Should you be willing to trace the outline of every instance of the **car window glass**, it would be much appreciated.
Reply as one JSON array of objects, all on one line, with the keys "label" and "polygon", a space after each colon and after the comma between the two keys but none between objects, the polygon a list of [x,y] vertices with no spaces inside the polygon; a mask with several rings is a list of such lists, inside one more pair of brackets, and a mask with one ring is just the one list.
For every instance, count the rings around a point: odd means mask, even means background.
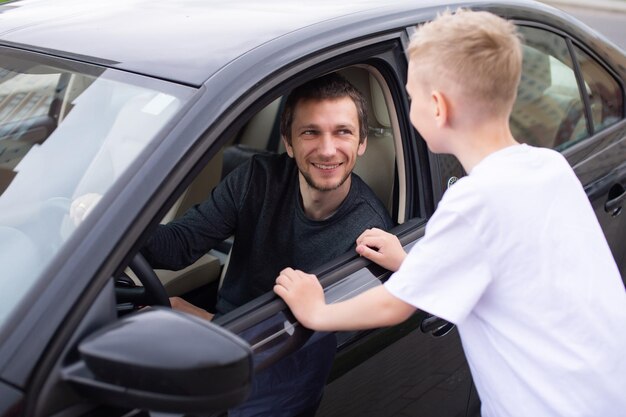
[{"label": "car window glass", "polygon": [[[184,87],[179,94],[168,83],[140,81],[142,85],[133,85],[133,76],[122,75],[115,71],[77,65],[70,70],[62,63],[41,62],[39,57],[0,49],[0,210],[0,264],[3,272],[0,277],[0,324],[36,281],[40,273],[53,259],[77,228],[77,217],[84,218],[97,203],[98,197],[104,195],[161,128],[181,106],[189,92]],[[81,204],[74,204],[81,198],[86,198]],[[168,85],[163,91],[157,85]]]},{"label": "car window glass", "polygon": [[55,90],[59,82],[61,74],[15,74],[5,68],[0,75],[0,79],[4,80],[0,86],[0,120],[2,120],[2,128],[4,131],[9,130],[12,125],[24,121],[25,119],[42,117],[48,115],[55,95]]},{"label": "car window glass", "polygon": [[518,141],[537,146],[562,149],[588,136],[583,102],[579,91],[571,58],[566,42],[563,38],[547,31],[528,27],[520,27],[520,31],[523,36],[523,60],[522,73],[516,101],[510,119],[511,130]]},{"label": "car window glass", "polygon": [[596,132],[621,120],[623,113],[623,97],[621,88],[614,78],[597,62],[579,48],[575,47],[576,57],[579,63],[585,83],[586,88],[591,110],[594,132]]}]

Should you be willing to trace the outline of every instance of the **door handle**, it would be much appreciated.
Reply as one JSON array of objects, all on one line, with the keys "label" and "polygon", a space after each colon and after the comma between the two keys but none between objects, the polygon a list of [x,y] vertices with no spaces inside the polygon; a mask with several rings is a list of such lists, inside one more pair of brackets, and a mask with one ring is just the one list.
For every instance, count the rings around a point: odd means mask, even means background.
[{"label": "door handle", "polygon": [[421,322],[420,326],[420,330],[424,333],[429,333],[435,337],[440,337],[444,336],[450,332],[454,328],[454,324],[447,321],[436,316],[429,315]]},{"label": "door handle", "polygon": [[[610,213],[614,217],[620,215],[622,211],[622,207],[623,203],[626,198],[626,191],[621,187],[618,186],[613,188],[609,194],[610,199],[605,202],[604,208],[605,212]],[[617,188],[622,192],[619,195],[613,198],[610,198],[613,193],[611,192]]]}]

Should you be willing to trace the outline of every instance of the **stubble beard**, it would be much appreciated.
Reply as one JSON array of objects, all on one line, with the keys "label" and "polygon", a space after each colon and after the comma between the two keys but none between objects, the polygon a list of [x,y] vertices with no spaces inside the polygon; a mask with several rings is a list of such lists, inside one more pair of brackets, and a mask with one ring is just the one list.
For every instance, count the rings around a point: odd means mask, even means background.
[{"label": "stubble beard", "polygon": [[322,192],[328,192],[333,191],[341,187],[345,182],[351,175],[353,171],[350,171],[342,178],[340,182],[333,186],[327,187],[321,186],[315,183],[309,173],[305,173],[301,170],[299,170],[309,187],[315,190]]}]

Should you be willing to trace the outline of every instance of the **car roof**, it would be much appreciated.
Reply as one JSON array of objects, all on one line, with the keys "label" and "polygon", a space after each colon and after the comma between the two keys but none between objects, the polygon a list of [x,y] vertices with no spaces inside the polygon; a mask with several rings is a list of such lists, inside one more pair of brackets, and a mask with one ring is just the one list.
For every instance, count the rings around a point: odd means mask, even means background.
[{"label": "car roof", "polygon": [[[219,0],[20,0],[0,6],[0,44],[38,51],[138,73],[189,85],[199,86],[218,70],[236,58],[273,40],[316,26],[328,31],[343,24],[364,21],[373,17],[396,16],[411,10],[482,3],[478,1],[423,1],[418,3],[414,0],[317,0],[313,2],[297,2],[290,0]],[[529,4],[518,0],[514,4]]]}]

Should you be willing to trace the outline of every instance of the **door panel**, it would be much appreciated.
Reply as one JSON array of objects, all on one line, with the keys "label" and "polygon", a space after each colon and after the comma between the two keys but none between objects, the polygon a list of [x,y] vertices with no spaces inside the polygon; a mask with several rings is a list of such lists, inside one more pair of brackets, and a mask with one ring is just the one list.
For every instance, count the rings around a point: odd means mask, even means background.
[{"label": "door panel", "polygon": [[[424,416],[465,416],[471,385],[471,376],[456,329],[449,323],[435,319],[427,312],[417,311],[410,319],[394,327],[369,331],[346,333],[337,333],[338,351],[319,411],[315,416],[394,416],[399,415]],[[345,280],[350,280],[354,276],[368,274],[379,283],[390,276],[388,272],[374,266],[359,270]],[[401,238],[402,243],[411,242],[404,247],[407,251],[423,233],[423,226]],[[426,327],[429,322],[434,325]]]},{"label": "door panel", "polygon": [[17,414],[23,407],[23,394],[12,387],[0,381],[0,417],[9,417]]},{"label": "door panel", "polygon": [[[436,322],[429,328],[420,329],[424,320],[433,316],[419,310],[409,320],[390,328],[367,331],[335,333],[337,349],[331,372],[317,416],[392,416],[396,415],[465,416],[471,386],[471,376],[456,329],[449,331],[447,323]],[[255,358],[255,371],[260,372],[302,348],[323,339],[323,334],[312,332],[300,326],[282,302],[268,294],[239,309],[220,318],[216,322],[236,333],[251,344]],[[333,266],[315,271],[324,287],[327,301],[332,302],[350,298],[376,285],[390,276],[389,271],[349,254],[344,261],[340,258]],[[416,219],[394,229],[407,251],[424,234],[423,220]]]},{"label": "door panel", "polygon": [[463,352],[457,330],[439,338],[420,332],[419,324],[426,315],[421,311],[401,326],[412,331],[385,347],[381,351],[370,356],[368,351],[374,345],[381,343],[393,336],[395,328],[377,331],[369,335],[356,346],[347,349],[340,353],[335,363],[336,368],[341,366],[345,356],[365,356],[365,361],[328,384],[317,416],[464,416],[471,384],[471,376]]},{"label": "door panel", "polygon": [[[390,328],[350,333],[342,332],[337,334],[338,351],[324,396],[317,416],[389,416],[402,415],[421,416],[464,416],[471,387],[471,377],[456,329],[448,331],[452,326],[448,323],[433,319],[432,315],[418,310],[409,320]],[[423,220],[412,220],[394,230],[407,251],[424,235]],[[367,275],[375,279],[377,286],[389,277],[390,273],[373,264],[350,275],[346,281]],[[424,327],[425,319],[427,324],[433,322],[434,326]]]},{"label": "door panel", "polygon": [[622,85],[606,66],[576,45],[573,49],[580,69],[581,89],[585,93],[590,122],[594,134],[590,155],[574,167],[585,188],[621,273],[622,278],[626,283],[626,218],[622,213],[625,198],[626,180],[626,125],[624,119],[624,93]]},{"label": "door panel", "polygon": [[[622,164],[605,176],[587,186],[586,190],[591,202],[596,215],[603,230],[610,247],[616,263],[620,271],[623,280],[626,286],[626,214],[624,214],[624,210],[626,203],[626,162]],[[586,164],[592,166],[597,163],[597,159],[603,157],[600,155],[590,159]],[[623,160],[626,155],[622,155]]]}]

